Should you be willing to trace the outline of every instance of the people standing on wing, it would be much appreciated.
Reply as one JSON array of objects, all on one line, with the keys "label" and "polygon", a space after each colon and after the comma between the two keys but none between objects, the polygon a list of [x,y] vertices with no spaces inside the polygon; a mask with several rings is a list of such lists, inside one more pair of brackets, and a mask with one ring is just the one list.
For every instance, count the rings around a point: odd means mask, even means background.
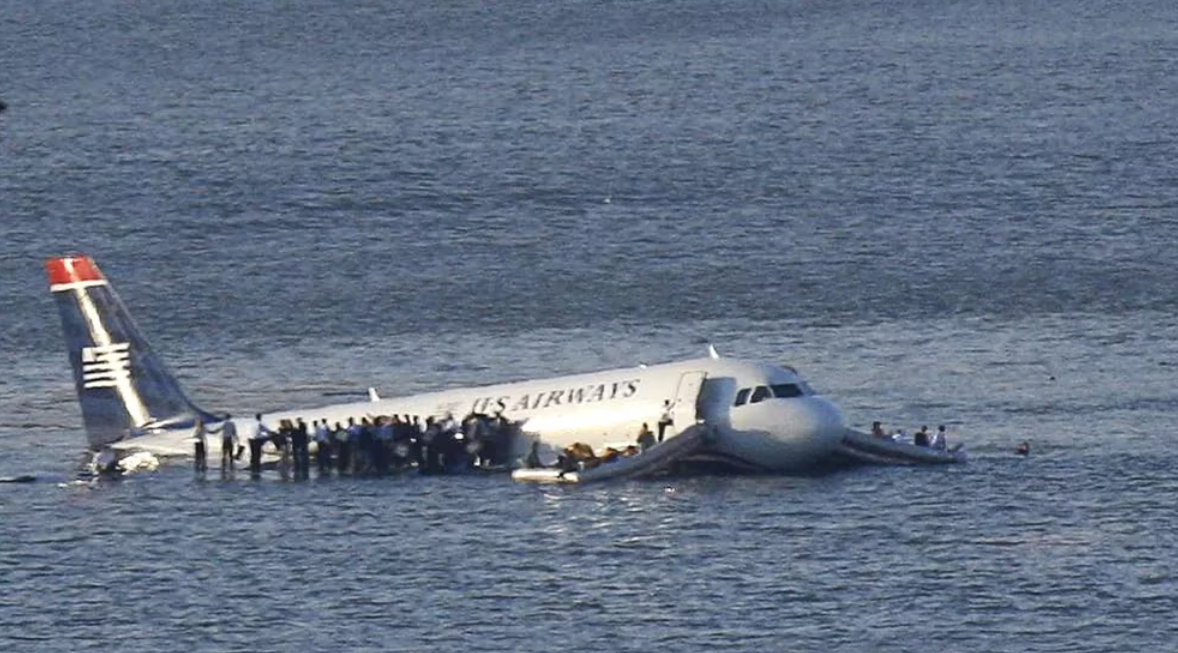
[{"label": "people standing on wing", "polygon": [[280,456],[278,468],[280,474],[284,480],[288,480],[292,467],[293,458],[292,453],[292,441],[294,429],[293,423],[288,419],[281,419],[279,425],[279,427],[274,437],[274,444],[278,449]]},{"label": "people standing on wing", "polygon": [[393,467],[397,469],[407,467],[411,461],[413,442],[415,431],[410,419],[409,415],[401,416],[394,415],[389,426],[391,430],[391,451],[390,460]]},{"label": "people standing on wing", "polygon": [[513,445],[512,423],[504,417],[501,411],[497,411],[490,422],[490,447],[488,453],[489,463],[493,466],[500,466],[505,465],[509,462],[509,458]]},{"label": "people standing on wing", "polygon": [[499,465],[502,457],[500,452],[506,448],[504,420],[497,416],[493,418],[485,418],[483,422],[483,432],[481,436],[480,457],[480,465],[488,468]]},{"label": "people standing on wing", "polygon": [[419,469],[428,473],[432,473],[436,471],[439,466],[438,442],[439,438],[440,427],[438,423],[432,416],[427,416],[425,423],[425,428],[420,441],[422,463]]},{"label": "people standing on wing", "polygon": [[308,427],[303,418],[297,417],[292,434],[292,441],[296,476],[305,479],[309,477],[310,460],[309,457],[309,438]]},{"label": "people standing on wing", "polygon": [[334,425],[332,435],[336,452],[336,461],[338,473],[342,476],[348,474],[350,470],[351,458],[351,446],[349,430],[337,421]]},{"label": "people standing on wing", "polygon": [[673,406],[671,400],[665,400],[659,422],[657,424],[658,431],[657,440],[659,443],[663,442],[666,430],[674,423]]},{"label": "people standing on wing", "polygon": [[374,442],[372,446],[374,471],[379,476],[387,475],[389,467],[389,461],[392,447],[393,431],[393,420],[387,416],[378,416],[372,427]]},{"label": "people standing on wing", "polygon": [[207,439],[208,431],[201,417],[197,417],[195,424],[194,443],[194,465],[195,471],[202,474],[207,471]]},{"label": "people standing on wing", "polygon": [[220,433],[221,437],[221,472],[234,471],[235,465],[235,458],[238,454],[239,442],[236,426],[232,419],[232,414],[226,414],[220,427],[215,429],[210,429],[210,433]]},{"label": "people standing on wing", "polygon": [[645,451],[653,447],[656,443],[655,437],[653,433],[649,428],[647,423],[643,423],[641,428],[637,437],[637,443],[641,450]]},{"label": "people standing on wing", "polygon": [[262,422],[262,414],[258,413],[255,417],[255,422],[252,426],[252,431],[248,435],[248,444],[250,452],[249,468],[252,476],[256,478],[261,474],[261,464],[263,448],[266,442],[272,438],[273,432]]},{"label": "people standing on wing", "polygon": [[362,446],[363,429],[356,421],[354,417],[349,417],[347,424],[347,439],[349,451],[350,462],[349,469],[352,474],[358,475],[363,473],[365,466],[364,458],[366,453]]},{"label": "people standing on wing", "polygon": [[930,438],[927,425],[922,425],[920,429],[914,434],[914,439],[913,441],[916,446],[928,447],[930,444]]},{"label": "people standing on wing", "polygon": [[312,424],[313,428],[313,439],[316,445],[316,462],[318,471],[321,476],[330,473],[332,449],[330,432],[327,425],[327,419],[321,420],[314,420]]},{"label": "people standing on wing", "polygon": [[399,444],[405,437],[404,425],[400,415],[395,414],[380,418],[377,422],[377,436],[383,450],[383,457],[384,473],[401,466],[401,462],[407,454],[407,448],[402,449]]},{"label": "people standing on wing", "polygon": [[409,429],[410,441],[410,458],[417,466],[419,470],[424,466],[424,459],[422,441],[425,431],[418,415],[413,415],[412,420],[411,429]]},{"label": "people standing on wing", "polygon": [[482,422],[481,416],[472,413],[464,417],[461,423],[462,443],[462,458],[465,464],[463,466],[472,466],[469,461],[478,461],[481,454]]},{"label": "people standing on wing", "polygon": [[437,465],[432,471],[442,472],[448,470],[456,459],[455,447],[459,444],[455,437],[456,433],[455,423],[452,417],[448,415],[436,424],[436,432],[431,447],[434,452],[434,459]]},{"label": "people standing on wing", "polygon": [[939,425],[937,431],[932,435],[931,446],[936,449],[945,450],[947,446],[946,435],[946,429],[945,425]]},{"label": "people standing on wing", "polygon": [[372,423],[366,416],[361,419],[361,447],[364,452],[364,464],[363,473],[367,474],[371,474],[375,473],[379,454],[379,442],[376,437],[375,429]]},{"label": "people standing on wing", "polygon": [[526,458],[525,458],[523,466],[528,469],[537,469],[543,467],[539,453],[540,443],[538,439],[532,441],[529,452]]}]

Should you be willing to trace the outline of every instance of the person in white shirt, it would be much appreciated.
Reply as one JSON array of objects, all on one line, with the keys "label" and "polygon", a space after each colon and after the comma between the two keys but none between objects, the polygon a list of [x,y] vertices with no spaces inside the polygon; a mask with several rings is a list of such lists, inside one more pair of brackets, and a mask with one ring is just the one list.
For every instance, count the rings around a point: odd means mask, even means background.
[{"label": "person in white shirt", "polygon": [[321,421],[317,420],[313,421],[314,431],[313,439],[316,444],[316,460],[318,468],[320,474],[329,474],[331,465],[331,436],[327,424],[327,419]]},{"label": "person in white shirt", "polygon": [[271,430],[262,423],[262,416],[260,413],[256,415],[255,423],[250,427],[248,434],[248,441],[250,452],[250,470],[252,474],[260,474],[261,468],[261,461],[263,445],[272,435]]},{"label": "person in white shirt", "polygon": [[657,425],[658,430],[657,439],[659,443],[663,442],[665,434],[668,428],[674,424],[674,405],[671,400],[665,400],[659,422]]},{"label": "person in white shirt", "polygon": [[234,462],[236,457],[239,444],[236,425],[230,414],[226,414],[223,422],[220,428],[210,430],[211,433],[221,433],[221,470],[224,471],[228,470],[232,471],[235,466]]},{"label": "person in white shirt", "polygon": [[931,446],[936,449],[942,450],[946,449],[947,444],[946,439],[946,427],[943,425],[939,425],[937,431],[932,435]]}]

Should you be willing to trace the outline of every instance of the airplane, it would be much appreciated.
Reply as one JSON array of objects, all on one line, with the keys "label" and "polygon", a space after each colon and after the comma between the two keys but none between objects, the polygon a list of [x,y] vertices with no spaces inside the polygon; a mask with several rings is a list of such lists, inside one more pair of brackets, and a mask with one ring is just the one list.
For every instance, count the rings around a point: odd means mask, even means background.
[{"label": "airplane", "polygon": [[[522,426],[525,437],[513,444],[512,459],[524,455],[535,438],[550,452],[581,441],[595,449],[632,444],[640,428],[665,423],[667,438],[703,423],[714,433],[703,450],[693,451],[685,464],[750,473],[808,473],[833,463],[847,426],[839,409],[828,399],[816,393],[793,367],[721,356],[709,345],[708,357],[535,380],[450,389],[404,397],[382,398],[371,388],[365,401],[264,413],[262,423],[274,430],[283,419],[326,420],[330,424],[382,414],[461,419],[467,413],[498,414]],[[48,259],[45,264],[50,289],[59,311],[88,443],[94,451],[147,452],[162,457],[193,456],[193,431],[198,419],[216,429],[228,416],[207,411],[194,404],[142,334],[110,282],[91,258],[80,254]],[[253,415],[232,419],[242,436],[256,429]],[[207,445],[210,460],[219,460],[221,437],[212,436]]]}]

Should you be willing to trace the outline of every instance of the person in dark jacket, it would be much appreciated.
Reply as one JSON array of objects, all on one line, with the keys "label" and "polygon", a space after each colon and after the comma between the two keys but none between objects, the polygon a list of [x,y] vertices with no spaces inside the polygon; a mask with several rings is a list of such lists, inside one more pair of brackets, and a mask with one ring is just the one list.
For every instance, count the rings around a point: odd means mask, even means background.
[{"label": "person in dark jacket", "polygon": [[307,424],[300,416],[297,420],[291,435],[296,477],[309,478],[309,436]]}]

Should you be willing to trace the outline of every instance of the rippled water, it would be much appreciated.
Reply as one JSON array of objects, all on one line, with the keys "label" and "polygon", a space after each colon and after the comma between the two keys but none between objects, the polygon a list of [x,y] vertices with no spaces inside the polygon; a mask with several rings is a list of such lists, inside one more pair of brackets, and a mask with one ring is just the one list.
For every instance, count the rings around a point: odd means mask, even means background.
[{"label": "rippled water", "polygon": [[[465,650],[1158,651],[1173,647],[1175,593],[1172,425],[1178,415],[1178,274],[1170,256],[1177,191],[1170,124],[1177,110],[1178,10],[1166,3],[949,3],[557,2],[501,7],[469,3],[274,2],[107,5],[61,0],[0,11],[0,198],[0,341],[8,372],[0,381],[0,476],[34,472],[46,482],[0,487],[0,650]],[[197,480],[183,466],[99,487],[64,486],[82,444],[81,423],[40,261],[74,249],[94,254],[192,396],[205,407],[237,413],[319,403],[374,384],[385,394],[590,370],[701,354],[709,342],[726,354],[793,363],[858,426],[944,424],[973,454],[970,465],[949,469],[863,469],[817,478],[696,478],[578,488],[521,487],[500,478],[279,481]],[[1035,447],[1026,460],[1011,451],[1024,438]]]}]

